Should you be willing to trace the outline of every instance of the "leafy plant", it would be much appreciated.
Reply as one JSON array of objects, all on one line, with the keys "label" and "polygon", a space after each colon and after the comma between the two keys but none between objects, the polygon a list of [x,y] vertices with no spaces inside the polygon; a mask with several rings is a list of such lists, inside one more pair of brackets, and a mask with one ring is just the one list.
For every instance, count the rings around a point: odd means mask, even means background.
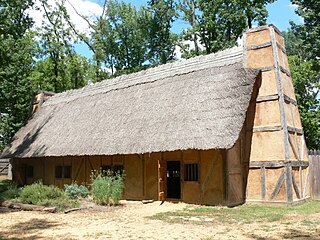
[{"label": "leafy plant", "polygon": [[10,180],[2,180],[4,181],[0,181],[0,202],[10,199],[13,199],[18,197],[20,193],[20,190],[18,189],[16,184],[15,184]]},{"label": "leafy plant", "polygon": [[81,184],[80,186],[78,185],[76,181],[75,182],[69,185],[67,184],[64,185],[65,191],[70,197],[75,198],[80,197],[85,198],[89,195],[89,191],[87,187]]},{"label": "leafy plant", "polygon": [[30,185],[25,186],[22,190],[18,200],[19,201],[23,203],[33,204],[37,205],[46,206],[50,206],[57,207],[59,211],[60,210],[71,207],[75,207],[79,205],[78,201],[75,200],[70,198],[67,193],[56,187],[52,185],[49,186],[45,185],[44,186],[42,182],[37,182]]},{"label": "leafy plant", "polygon": [[108,172],[101,172],[97,174],[93,174],[92,177],[92,191],[93,199],[97,204],[104,205],[117,205],[122,197],[122,193],[124,188],[123,174],[119,173],[115,173],[111,171],[106,171]]}]

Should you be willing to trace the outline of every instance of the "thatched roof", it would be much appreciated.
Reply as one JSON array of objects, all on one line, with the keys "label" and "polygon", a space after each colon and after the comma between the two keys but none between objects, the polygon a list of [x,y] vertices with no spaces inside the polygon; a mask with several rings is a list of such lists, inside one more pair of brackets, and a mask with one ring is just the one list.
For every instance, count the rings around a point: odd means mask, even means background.
[{"label": "thatched roof", "polygon": [[244,122],[257,72],[243,68],[241,48],[234,48],[219,53],[195,58],[185,61],[168,64],[137,73],[119,77],[77,90],[69,91],[51,97],[29,121],[26,126],[20,129],[11,145],[4,151],[3,156],[8,157],[31,157],[81,155],[103,155],[124,154],[169,151],[181,149],[227,149],[232,147],[238,138]]}]

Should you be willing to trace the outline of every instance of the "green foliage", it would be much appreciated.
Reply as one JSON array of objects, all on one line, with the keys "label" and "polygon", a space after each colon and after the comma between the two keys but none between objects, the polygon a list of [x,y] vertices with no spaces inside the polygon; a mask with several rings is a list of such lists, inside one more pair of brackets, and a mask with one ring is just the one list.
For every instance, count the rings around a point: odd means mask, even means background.
[{"label": "green foliage", "polygon": [[93,199],[97,204],[104,205],[117,205],[121,199],[124,187],[124,182],[123,175],[119,173],[114,173],[111,171],[106,171],[108,172],[104,173],[93,174],[92,179],[92,191]]},{"label": "green foliage", "polygon": [[183,47],[185,56],[190,57],[194,55],[202,54],[198,45],[198,41],[205,46],[205,52],[208,53],[216,52],[236,45],[237,39],[241,36],[243,31],[247,28],[251,28],[254,22],[260,25],[265,24],[268,13],[266,9],[266,4],[274,2],[274,0],[244,1],[242,0],[216,0],[212,1],[202,0],[182,0],[179,5],[179,9],[183,14],[183,19],[191,25],[191,28],[185,31],[182,36],[182,40],[190,40],[194,42],[195,50],[191,50]]},{"label": "green foliage", "polygon": [[23,203],[33,204],[37,205],[46,206],[52,206],[56,207],[60,210],[62,210],[66,208],[75,207],[79,205],[79,203],[75,200],[70,199],[67,193],[56,187],[51,185],[50,186],[44,185],[40,182],[37,182],[30,185],[25,186],[22,190],[18,200],[19,201]]},{"label": "green foliage", "polygon": [[70,197],[75,198],[80,197],[85,198],[89,195],[89,191],[87,187],[83,185],[78,186],[77,182],[75,182],[69,185],[66,184],[64,185],[65,191]]},{"label": "green foliage", "polygon": [[302,37],[303,43],[303,47],[307,52],[309,56],[309,59],[319,59],[320,55],[320,18],[319,14],[320,10],[320,1],[316,0],[292,0],[292,3],[298,6],[296,12],[299,16],[303,17],[304,23],[303,25],[296,25],[292,23],[292,28],[294,32],[299,33]]},{"label": "green foliage", "polygon": [[142,7],[139,11],[133,6],[124,2],[120,3],[114,0],[108,1],[107,6],[106,14],[98,20],[95,26],[95,30],[92,35],[93,45],[91,46],[95,49],[94,60],[96,61],[96,65],[102,70],[102,66],[110,69],[112,75],[119,75],[138,71],[144,68],[146,61],[147,46],[146,46],[144,25],[141,23],[145,22],[148,15]]},{"label": "green foliage", "polygon": [[320,20],[319,16],[320,6],[320,2],[312,0],[292,0],[292,3],[297,5],[298,7],[296,11],[304,20],[304,24],[300,25],[297,25],[291,22],[291,28],[284,34],[287,52],[289,59],[290,68],[294,85],[303,127],[306,139],[307,145],[309,149],[320,149],[320,93],[320,82],[319,78],[320,62],[320,42],[319,38],[320,30]]},{"label": "green foliage", "polygon": [[176,4],[174,0],[149,0],[148,3],[147,10],[151,13],[151,17],[149,21],[147,27],[148,33],[146,36],[148,44],[149,51],[148,55],[148,59],[153,65],[164,64],[175,59],[174,53],[175,46],[178,39],[177,35],[172,33],[171,30],[172,24],[178,16],[176,8]]},{"label": "green foliage", "polygon": [[24,123],[27,119],[33,92],[33,84],[28,80],[31,73],[34,61],[33,57],[34,53],[35,41],[33,40],[34,34],[30,29],[33,23],[27,12],[27,11],[33,4],[32,0],[24,1],[17,1],[1,0],[0,5],[0,89],[0,152],[8,142],[9,143],[14,134]]},{"label": "green foliage", "polygon": [[20,191],[14,183],[10,180],[4,180],[0,181],[0,202],[7,200],[16,198],[19,196],[20,192]]},{"label": "green foliage", "polygon": [[37,62],[35,70],[32,75],[33,81],[35,83],[39,90],[44,90],[56,92],[61,92],[66,90],[80,88],[86,85],[92,76],[90,73],[91,68],[87,59],[77,54],[76,53],[72,44],[76,41],[76,37],[73,33],[71,27],[67,24],[70,18],[65,7],[65,0],[60,0],[55,2],[55,5],[51,5],[45,0],[41,0],[41,4],[44,11],[44,18],[47,20],[39,30],[40,44],[39,52],[38,54],[42,59]]},{"label": "green foliage", "polygon": [[292,55],[294,56],[289,56],[289,61],[291,73],[295,89],[296,96],[306,139],[306,142],[309,149],[320,149],[320,128],[319,124],[320,118],[320,102],[318,97],[320,86],[319,73],[314,70],[312,61],[304,61],[296,55]]}]

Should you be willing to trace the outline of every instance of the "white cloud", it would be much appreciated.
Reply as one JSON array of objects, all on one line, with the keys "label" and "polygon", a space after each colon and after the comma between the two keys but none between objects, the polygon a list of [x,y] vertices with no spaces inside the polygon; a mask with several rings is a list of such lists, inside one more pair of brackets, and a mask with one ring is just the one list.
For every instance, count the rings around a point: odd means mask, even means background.
[{"label": "white cloud", "polygon": [[[89,18],[91,21],[95,19],[102,14],[103,8],[99,5],[96,3],[90,1],[84,0],[67,0],[65,6],[72,22],[75,26],[77,30],[83,33],[89,32],[89,27],[87,22],[77,14],[76,11],[82,15]],[[44,11],[39,1],[36,1],[35,6],[35,8],[29,11],[30,16],[34,19],[35,23],[35,27],[40,29],[43,24],[44,19],[43,17]],[[55,4],[56,0],[47,0],[48,4],[55,6]],[[77,10],[75,11],[73,8],[73,6]]]},{"label": "white cloud", "polygon": [[298,6],[297,4],[290,3],[288,6],[291,8],[295,9],[299,7]]},{"label": "white cloud", "polygon": [[[296,4],[291,3],[287,6],[290,6],[288,7],[294,11],[298,8],[298,5]],[[300,16],[298,16],[299,23],[303,24],[304,22],[304,18]]]}]

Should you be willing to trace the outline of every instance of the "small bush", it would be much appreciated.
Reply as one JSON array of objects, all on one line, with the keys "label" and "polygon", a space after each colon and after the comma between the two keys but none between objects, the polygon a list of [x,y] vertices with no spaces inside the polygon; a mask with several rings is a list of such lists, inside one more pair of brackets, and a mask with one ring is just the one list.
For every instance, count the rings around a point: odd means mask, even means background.
[{"label": "small bush", "polygon": [[119,173],[114,174],[113,172],[109,171],[108,172],[102,173],[97,174],[92,177],[93,181],[92,182],[92,193],[93,199],[97,204],[104,205],[117,205],[119,202],[122,196],[122,194],[124,187],[123,175]]},{"label": "small bush", "polygon": [[20,192],[19,188],[18,190],[16,183],[15,185],[11,180],[2,180],[4,181],[0,181],[0,202],[7,200],[16,198],[19,196]]},{"label": "small bush", "polygon": [[47,186],[42,184],[42,182],[37,182],[30,185],[25,186],[22,190],[20,196],[18,200],[24,203],[39,205],[44,206],[48,206],[57,207],[59,211],[60,210],[71,207],[75,207],[79,205],[78,201],[74,200],[71,199],[65,192],[54,186]]},{"label": "small bush", "polygon": [[88,196],[89,192],[88,188],[86,186],[82,185],[78,186],[78,185],[76,181],[70,185],[64,184],[65,191],[70,197],[75,198],[79,197],[86,198]]}]

